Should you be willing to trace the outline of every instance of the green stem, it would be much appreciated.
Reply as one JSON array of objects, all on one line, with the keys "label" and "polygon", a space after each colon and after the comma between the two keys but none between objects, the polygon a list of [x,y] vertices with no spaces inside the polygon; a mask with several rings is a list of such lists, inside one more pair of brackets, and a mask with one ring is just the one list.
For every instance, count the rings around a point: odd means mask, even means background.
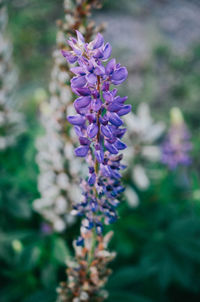
[{"label": "green stem", "polygon": [[88,271],[94,258],[94,256],[96,245],[96,241],[97,243],[96,238],[96,232],[94,228],[93,227],[92,234],[92,243],[91,248],[88,255]]},{"label": "green stem", "polygon": [[[91,264],[94,258],[94,255],[97,241],[97,237],[95,228],[93,228],[92,233],[92,245],[88,255],[88,271],[89,269]],[[97,121],[98,129],[97,138],[97,142],[99,142],[100,138],[100,123],[99,118],[101,113],[101,109],[100,109],[97,114]],[[99,164],[96,158],[95,160],[95,171],[96,175],[98,175],[99,169]],[[97,89],[100,94],[100,76],[97,76]],[[98,198],[98,194],[96,189],[94,186],[94,190],[95,192],[96,198]]]}]

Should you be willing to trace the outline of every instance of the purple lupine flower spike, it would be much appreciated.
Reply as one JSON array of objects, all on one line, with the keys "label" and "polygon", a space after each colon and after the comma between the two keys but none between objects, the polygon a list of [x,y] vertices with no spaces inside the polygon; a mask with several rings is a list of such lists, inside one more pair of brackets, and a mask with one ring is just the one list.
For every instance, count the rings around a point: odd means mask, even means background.
[{"label": "purple lupine flower spike", "polygon": [[170,170],[174,170],[179,166],[186,166],[190,164],[191,164],[191,159],[190,154],[189,154],[192,148],[192,145],[190,141],[190,135],[186,126],[184,122],[182,114],[179,108],[172,108],[171,113],[171,126],[168,133],[167,137],[163,144],[162,149],[162,162],[167,165]]},{"label": "purple lupine flower spike", "polygon": [[[117,218],[116,207],[119,203],[118,198],[120,194],[124,189],[120,182],[121,175],[119,171],[125,168],[121,163],[122,156],[118,153],[127,147],[121,140],[126,131],[123,125],[123,121],[121,117],[131,111],[131,105],[124,104],[127,98],[117,95],[118,90],[112,86],[122,84],[126,80],[128,73],[126,68],[117,63],[115,59],[108,60],[111,54],[112,49],[109,43],[104,44],[104,38],[99,32],[94,40],[89,43],[85,43],[84,37],[77,31],[77,39],[73,38],[69,39],[68,43],[71,47],[71,51],[63,51],[63,55],[69,62],[78,64],[70,69],[75,76],[71,79],[71,85],[73,92],[79,97],[74,101],[74,105],[77,115],[67,117],[68,121],[75,126],[75,131],[79,138],[80,146],[75,149],[75,155],[86,158],[89,168],[89,175],[87,181],[83,180],[81,183],[83,194],[83,200],[74,206],[74,214],[80,215],[85,217],[82,224],[82,233],[95,228],[97,235],[101,234],[103,227],[103,223],[108,224],[115,222]],[[82,244],[82,240],[79,238],[77,244]]]}]

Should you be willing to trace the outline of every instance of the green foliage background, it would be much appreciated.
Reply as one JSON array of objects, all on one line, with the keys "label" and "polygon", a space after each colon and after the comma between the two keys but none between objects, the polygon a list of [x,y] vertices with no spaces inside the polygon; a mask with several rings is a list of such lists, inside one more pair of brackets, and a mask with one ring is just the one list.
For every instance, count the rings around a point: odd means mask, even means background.
[{"label": "green foliage background", "polygon": [[[107,287],[110,293],[108,302],[177,302],[200,301],[200,193],[199,178],[200,161],[199,157],[200,139],[199,129],[200,125],[199,112],[200,78],[199,70],[200,62],[200,44],[196,43],[189,48],[187,53],[180,56],[175,54],[167,43],[153,45],[151,59],[140,71],[145,87],[139,94],[129,93],[129,99],[135,105],[148,97],[155,118],[168,121],[168,111],[172,104],[180,106],[183,111],[192,135],[193,145],[193,164],[190,169],[179,169],[174,172],[170,172],[160,164],[156,164],[154,168],[159,169],[161,177],[158,181],[153,181],[149,189],[144,192],[138,191],[140,203],[137,208],[130,209],[124,201],[119,210],[121,219],[113,226],[115,235],[110,248],[117,251],[118,255],[112,266],[114,272],[110,279]],[[16,1],[9,2],[10,23],[9,24],[10,34],[14,44],[14,57],[20,73],[20,88],[16,96],[19,107],[26,117],[26,130],[19,140],[16,146],[0,154],[0,273],[1,282],[0,302],[33,302],[37,301],[50,302],[55,301],[56,294],[55,290],[58,282],[65,279],[65,262],[72,252],[71,242],[78,232],[78,224],[63,235],[54,234],[45,236],[39,231],[43,219],[32,210],[32,201],[38,197],[37,184],[38,169],[35,160],[35,138],[43,132],[38,119],[38,104],[34,94],[38,87],[47,88],[49,80],[49,72],[52,64],[51,53],[55,43],[55,35],[56,31],[55,20],[63,16],[61,0],[37,1],[39,0],[21,1]],[[161,76],[167,80],[167,74],[172,78],[163,96],[166,101],[159,106],[155,106],[159,95],[159,80]],[[104,10],[101,14],[102,20],[104,12],[114,11],[115,14],[122,8],[117,0],[115,4],[106,2]],[[138,5],[133,8],[138,13]],[[122,11],[125,19],[126,11]],[[125,184],[130,181],[125,178]]]}]

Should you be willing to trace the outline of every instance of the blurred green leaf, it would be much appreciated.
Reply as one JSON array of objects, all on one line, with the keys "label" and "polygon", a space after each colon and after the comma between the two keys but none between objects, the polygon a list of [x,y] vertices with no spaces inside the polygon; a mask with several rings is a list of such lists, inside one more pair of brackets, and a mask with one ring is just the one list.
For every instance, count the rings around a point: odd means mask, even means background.
[{"label": "blurred green leaf", "polygon": [[23,266],[21,267],[22,271],[32,270],[30,269],[32,269],[37,265],[41,255],[41,251],[39,247],[35,245],[31,245],[24,248],[20,256],[19,262],[19,266]]},{"label": "blurred green leaf", "polygon": [[53,290],[49,289],[49,290],[38,291],[32,295],[23,300],[23,302],[40,302],[38,301],[45,302],[55,302],[56,298],[56,294],[55,290]]},{"label": "blurred green leaf", "polygon": [[124,302],[122,301],[131,302],[153,302],[152,300],[142,295],[138,295],[129,293],[122,291],[116,291],[113,293],[111,292],[109,296],[108,302],[114,302],[112,301],[119,302]]},{"label": "blurred green leaf", "polygon": [[62,264],[66,264],[66,259],[70,257],[70,252],[65,242],[62,238],[55,238],[55,239],[53,243],[53,249],[52,253],[55,260]]},{"label": "blurred green leaf", "polygon": [[41,276],[41,280],[45,287],[49,288],[52,287],[55,283],[56,285],[57,279],[57,268],[56,266],[51,264],[50,262],[48,265],[47,263],[47,266],[42,269]]}]

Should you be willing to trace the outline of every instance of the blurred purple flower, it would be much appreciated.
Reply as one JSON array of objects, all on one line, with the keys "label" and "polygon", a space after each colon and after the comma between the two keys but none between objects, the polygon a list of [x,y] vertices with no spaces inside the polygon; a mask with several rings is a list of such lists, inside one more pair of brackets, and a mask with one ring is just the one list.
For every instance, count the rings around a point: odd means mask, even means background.
[{"label": "blurred purple flower", "polygon": [[190,135],[188,130],[183,120],[182,114],[178,108],[173,108],[171,112],[172,120],[172,124],[170,128],[166,139],[162,147],[162,162],[165,164],[172,170],[176,169],[177,167],[181,165],[186,166],[191,164],[191,159],[190,154],[189,154],[192,148],[192,145],[190,139]]},{"label": "blurred purple flower", "polygon": [[41,223],[40,229],[41,231],[44,235],[48,235],[52,234],[53,230],[51,225],[47,223],[43,222],[44,223]]}]

